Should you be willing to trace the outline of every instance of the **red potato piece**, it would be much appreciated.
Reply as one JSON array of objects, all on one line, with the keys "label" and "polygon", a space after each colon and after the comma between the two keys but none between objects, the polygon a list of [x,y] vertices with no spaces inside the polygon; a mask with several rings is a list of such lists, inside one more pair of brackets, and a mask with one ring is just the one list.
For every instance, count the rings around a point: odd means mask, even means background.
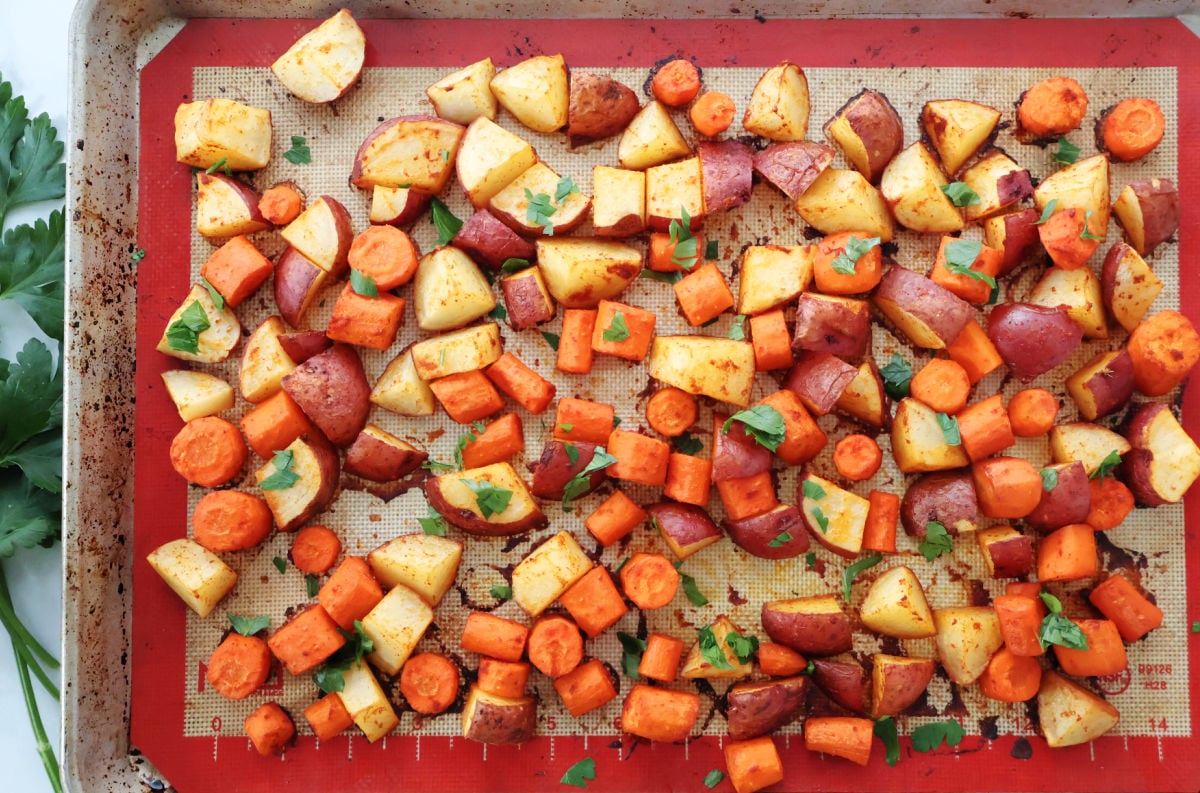
[{"label": "red potato piece", "polygon": [[780,504],[768,512],[749,518],[723,521],[722,526],[732,541],[752,555],[768,559],[780,559],[793,558],[808,551],[810,543],[802,515],[796,505]]},{"label": "red potato piece", "polygon": [[775,142],[753,155],[753,168],[762,178],[785,194],[790,200],[796,201],[831,163],[835,153],[834,149],[824,144],[806,141]]},{"label": "red potato piece", "polygon": [[757,475],[771,469],[773,460],[770,450],[759,444],[740,421],[729,421],[729,432],[724,430],[728,416],[716,412],[714,416],[714,430],[712,454],[713,465],[712,474],[712,482],[719,482]]},{"label": "red potato piece", "polygon": [[767,734],[796,720],[801,713],[807,691],[806,678],[802,676],[755,682],[736,683],[727,692],[727,709],[726,716],[730,738],[734,740],[746,740]]},{"label": "red potato piece", "polygon": [[360,359],[354,348],[344,344],[336,344],[329,349],[308,359],[283,379],[283,388],[310,420],[334,445],[343,447],[351,445],[365,425],[370,408],[371,386],[367,379]]},{"label": "red potato piece", "polygon": [[347,473],[377,482],[389,482],[398,480],[419,468],[428,457],[427,453],[410,443],[387,432],[372,424],[367,424],[346,451],[344,468]]},{"label": "red potato piece", "polygon": [[720,540],[723,535],[706,510],[694,505],[663,501],[646,507],[646,511],[657,526],[664,540],[677,558],[682,559]]},{"label": "red potato piece", "polygon": [[942,349],[950,345],[962,330],[976,315],[974,307],[927,277],[906,268],[893,266],[886,273],[874,292],[873,301],[878,309],[906,336],[916,345],[930,349]]},{"label": "red potato piece", "polygon": [[812,677],[815,684],[829,699],[852,713],[864,713],[867,709],[869,687],[862,666],[855,662],[836,661],[825,658],[812,659],[814,666]]},{"label": "red potato piece", "polygon": [[994,308],[989,316],[987,334],[1014,375],[1026,383],[1052,369],[1067,359],[1082,340],[1083,331],[1061,307],[1045,307],[1022,303],[1006,303]]},{"label": "red potato piece", "polygon": [[921,476],[908,487],[901,501],[901,522],[905,531],[910,537],[925,538],[928,522],[935,521],[942,523],[950,535],[975,530],[979,519],[977,497],[973,479],[970,474],[959,471],[932,473]]},{"label": "red potato piece", "polygon": [[761,625],[772,641],[782,644],[804,655],[829,656],[851,650],[852,636],[850,619],[841,606],[837,598],[831,595],[812,596],[764,602],[761,608]]},{"label": "red potato piece", "polygon": [[1169,406],[1163,403],[1150,403],[1141,407],[1130,422],[1126,437],[1133,448],[1122,457],[1124,477],[1134,495],[1140,503],[1151,506],[1178,502],[1200,475],[1200,449],[1176,419]]},{"label": "red potato piece", "polygon": [[324,331],[313,331],[285,334],[278,337],[279,344],[290,359],[297,364],[301,363],[331,347],[333,342],[327,337]]},{"label": "red potato piece", "polygon": [[466,220],[453,239],[452,244],[466,252],[476,262],[493,270],[498,270],[509,257],[533,262],[536,250],[532,243],[524,239],[486,209],[479,209]]},{"label": "red potato piece", "polygon": [[884,169],[903,147],[904,129],[898,114],[885,95],[870,89],[865,89],[846,102],[824,126],[825,134],[842,148],[848,162],[871,183],[878,183]]},{"label": "red potato piece", "polygon": [[824,415],[830,412],[859,373],[859,369],[829,353],[802,351],[784,379],[783,387],[795,393],[809,410],[818,415]]},{"label": "red potato piece", "polygon": [[[563,500],[565,486],[592,461],[596,448],[594,444],[579,442],[567,442],[551,439],[546,441],[539,459],[526,465],[532,475],[529,491],[540,499]],[[587,487],[574,495],[575,499],[598,489],[608,479],[605,468],[590,472],[585,479]],[[572,456],[566,449],[572,446],[577,453],[572,462]]]},{"label": "red potato piece", "polygon": [[870,341],[871,332],[869,307],[866,301],[856,299],[805,292],[798,298],[792,344],[793,351],[807,350],[828,353],[845,358],[859,358],[865,353]]},{"label": "red potato piece", "polygon": [[696,151],[701,166],[705,213],[710,213],[732,209],[750,201],[754,160],[751,148],[743,142],[732,139],[717,141],[704,141],[697,144]]},{"label": "red potato piece", "polygon": [[1157,246],[1171,238],[1178,229],[1180,218],[1180,203],[1177,189],[1171,180],[1154,178],[1134,181],[1128,184],[1121,192],[1114,203],[1113,210],[1125,232],[1129,244],[1142,256],[1151,256]]},{"label": "red potato piece", "polygon": [[567,134],[571,147],[616,135],[624,129],[641,108],[636,95],[631,89],[610,77],[589,72],[571,70],[569,77],[569,96],[567,116]]},{"label": "red potato piece", "polygon": [[[1086,522],[1091,502],[1091,492],[1086,469],[1080,461],[1047,466],[1045,470],[1054,472],[1050,479],[1054,484],[1048,490],[1044,484],[1041,499],[1037,507],[1023,519],[1031,526],[1043,530],[1053,530],[1066,525]],[[1043,473],[1043,480],[1047,480],[1047,475]]]}]

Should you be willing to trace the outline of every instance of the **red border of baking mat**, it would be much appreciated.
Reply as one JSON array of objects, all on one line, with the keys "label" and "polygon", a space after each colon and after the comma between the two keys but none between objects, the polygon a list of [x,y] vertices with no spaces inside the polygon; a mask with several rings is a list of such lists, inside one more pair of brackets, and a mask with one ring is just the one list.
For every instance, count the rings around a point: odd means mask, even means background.
[{"label": "red border of baking mat", "polygon": [[[170,360],[155,352],[157,332],[140,334],[137,343],[136,469],[132,741],[180,790],[266,790],[296,784],[299,790],[563,790],[558,779],[570,765],[588,754],[598,761],[594,790],[698,790],[707,771],[724,767],[720,739],[704,737],[681,746],[638,743],[627,737],[539,738],[519,748],[484,746],[467,740],[394,735],[372,746],[360,736],[342,735],[313,751],[310,737],[279,759],[259,758],[243,737],[183,737],[185,608],[142,560],[155,545],[187,534],[186,489],[163,462],[179,422],[158,377]],[[1179,177],[1182,207],[1180,262],[1191,263],[1198,252],[1189,232],[1200,226],[1200,159],[1193,141],[1200,139],[1200,45],[1176,20],[590,20],[363,20],[368,42],[366,66],[460,66],[488,53],[503,67],[540,52],[562,52],[568,62],[643,67],[672,52],[699,53],[701,65],[766,67],[786,58],[807,67],[1030,66],[1069,67],[1178,66],[1179,104]],[[904,738],[905,756],[896,768],[886,766],[880,746],[866,769],[808,752],[796,741],[779,737],[789,789],[906,791],[1195,790],[1200,786],[1200,738],[1102,738],[1093,744],[1051,751],[1037,738],[1026,761],[1011,757],[1017,737],[968,737],[956,749],[915,756]],[[313,24],[309,20],[192,20],[141,72],[139,204],[139,245],[155,252],[139,270],[137,327],[162,328],[189,284],[190,170],[174,162],[173,115],[178,102],[189,99],[193,66],[265,66]],[[1187,499],[1187,556],[1199,558],[1200,496]],[[1185,264],[1181,310],[1199,320],[1200,281]],[[1187,390],[1183,406],[1193,436],[1200,425],[1200,388]],[[1200,617],[1200,567],[1189,571],[1188,615]],[[1192,728],[1200,727],[1200,696],[1190,702]],[[1200,680],[1200,665],[1192,652],[1189,679]]]}]

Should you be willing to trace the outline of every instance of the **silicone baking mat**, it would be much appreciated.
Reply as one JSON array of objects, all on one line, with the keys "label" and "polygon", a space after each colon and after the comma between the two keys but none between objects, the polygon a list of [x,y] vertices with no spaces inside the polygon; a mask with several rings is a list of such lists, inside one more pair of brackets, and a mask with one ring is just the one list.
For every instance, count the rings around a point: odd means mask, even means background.
[{"label": "silicone baking mat", "polygon": [[[1187,252],[1194,165],[1176,153],[1195,127],[1195,40],[1172,21],[833,22],[765,21],[523,21],[517,25],[456,21],[365,21],[368,69],[348,95],[330,106],[309,106],[290,96],[265,67],[312,22],[253,20],[193,20],[142,72],[139,246],[147,251],[138,279],[137,468],[135,560],[168,539],[187,535],[189,512],[204,491],[188,487],[165,465],[167,446],[181,424],[161,386],[160,372],[179,363],[153,351],[163,327],[214,246],[195,234],[190,170],[174,162],[172,116],[178,102],[220,95],[272,110],[276,147],[271,165],[252,179],[261,188],[283,178],[296,180],[310,196],[333,195],[350,210],[356,231],[366,227],[367,195],[347,184],[354,151],[378,121],[430,109],[423,88],[456,67],[490,55],[501,67],[538,53],[563,52],[569,67],[607,72],[641,93],[651,65],[677,53],[696,56],[707,86],[729,93],[741,108],[764,68],[786,58],[805,68],[813,103],[809,139],[820,139],[819,124],[864,86],[885,92],[905,122],[907,143],[920,137],[919,110],[927,100],[960,97],[998,107],[1007,121],[1022,89],[1051,74],[1068,73],[1086,86],[1091,104],[1085,128],[1071,136],[1085,156],[1095,152],[1089,124],[1100,110],[1129,95],[1153,96],[1170,119],[1164,144],[1142,163],[1112,167],[1113,194],[1129,179],[1153,176],[1176,179],[1185,200],[1181,239],[1156,251],[1151,264],[1168,285],[1154,309],[1177,307],[1196,284],[1178,269]],[[272,560],[286,557],[291,535],[275,534],[258,549],[227,558],[241,574],[238,587],[207,620],[190,615],[142,562],[135,569],[132,739],[175,785],[184,790],[206,790],[214,773],[232,790],[286,780],[303,790],[369,788],[528,790],[558,787],[563,770],[586,755],[598,761],[594,788],[620,790],[696,789],[709,769],[722,766],[721,684],[697,683],[704,704],[696,737],[680,747],[639,743],[619,733],[620,698],[577,720],[564,712],[548,679],[535,674],[530,688],[539,700],[539,738],[521,747],[489,747],[461,739],[460,702],[442,717],[420,719],[398,707],[402,725],[374,746],[353,731],[318,745],[299,713],[319,694],[309,678],[279,672],[249,700],[231,703],[205,687],[203,663],[227,627],[223,613],[267,614],[277,629],[290,609],[308,601],[304,577],[293,566],[281,575]],[[1035,734],[1033,707],[995,703],[938,675],[911,714],[898,718],[902,734],[927,721],[957,716],[969,732],[961,745],[926,756],[908,751],[894,769],[884,765],[880,746],[866,770],[806,752],[795,724],[777,738],[788,774],[780,789],[865,790],[1036,790],[1070,788],[1141,790],[1192,789],[1198,779],[1188,631],[1192,599],[1183,506],[1137,511],[1122,527],[1101,536],[1103,562],[1138,578],[1168,615],[1164,626],[1130,648],[1128,673],[1093,682],[1121,711],[1122,723],[1093,745],[1050,751]],[[587,653],[620,669],[617,633],[669,632],[691,643],[697,629],[722,613],[759,636],[758,611],[763,600],[838,590],[844,561],[817,548],[815,562],[757,560],[724,541],[682,563],[711,603],[689,608],[681,594],[673,607],[642,615],[633,612],[587,646]],[[469,680],[477,660],[456,648],[463,618],[473,608],[522,619],[519,609],[488,594],[522,556],[556,531],[570,529],[590,555],[614,568],[633,551],[663,548],[648,525],[617,546],[602,550],[581,526],[601,495],[580,499],[572,514],[547,503],[550,528],[510,540],[480,540],[451,531],[468,546],[455,588],[446,596],[420,648],[448,653]],[[322,522],[340,532],[346,553],[362,555],[398,534],[419,531],[414,518],[428,514],[419,487],[394,496],[344,476],[342,493]],[[554,352],[538,332],[512,333],[504,326],[506,348],[557,382],[558,393],[611,401],[626,427],[642,427],[647,381],[643,367],[600,357],[591,376],[552,374]],[[779,192],[757,183],[750,204],[707,220],[704,233],[719,243],[718,265],[735,285],[739,256],[748,244],[806,242],[806,228]],[[902,562],[918,571],[934,607],[987,602],[1004,584],[987,578],[976,544],[967,535],[950,558],[929,565],[902,536],[900,552],[858,578],[850,605],[856,607],[873,575]],[[533,143],[542,160],[590,194],[592,164],[616,164],[616,140],[569,151],[564,136],[532,134],[502,112],[500,122]],[[240,730],[244,716],[267,699],[289,708],[303,734],[280,760],[258,758]],[[409,420],[375,408],[370,419],[448,462],[463,429],[443,416]],[[658,310],[658,334],[694,332],[676,315],[671,287],[639,278],[619,299]],[[1053,173],[1052,150],[1016,144],[1005,127],[996,140],[1037,178]],[[938,236],[900,234],[894,259],[919,270],[930,263]],[[420,337],[410,313],[392,350],[362,355],[371,379],[407,343]],[[526,432],[525,462],[536,459],[553,418],[520,411]],[[269,287],[236,310],[247,333],[274,310]],[[1038,383],[1061,391],[1061,380],[1104,343],[1092,343]],[[291,134],[306,137],[312,163],[295,166],[280,156]],[[913,352],[876,325],[873,349],[879,359]],[[902,489],[904,479],[890,465],[855,490]],[[437,234],[424,217],[409,230],[422,251],[432,249]],[[332,287],[307,318],[309,327],[323,328],[336,293]],[[900,649],[860,631],[856,655]],[[858,427],[828,415],[820,420],[832,440]],[[442,197],[461,218],[470,210],[454,182]],[[1049,457],[1043,441],[1029,441],[1016,450],[1035,462]],[[998,373],[980,385],[977,394],[1018,388]],[[789,501],[799,469],[780,471],[780,499]],[[204,368],[236,382],[239,348],[226,364]],[[712,404],[706,404],[694,433],[708,445]],[[269,256],[283,248],[273,231],[254,238]],[[906,655],[932,656],[932,641],[903,643]],[[809,469],[832,478],[831,446]],[[651,488],[622,487],[643,505],[659,498]],[[758,376],[755,400],[778,387],[774,378]],[[701,333],[726,336],[729,314]],[[1017,299],[1033,284],[1024,276],[1010,286]],[[253,491],[252,460],[237,486]],[[557,333],[558,319],[539,329]]]}]

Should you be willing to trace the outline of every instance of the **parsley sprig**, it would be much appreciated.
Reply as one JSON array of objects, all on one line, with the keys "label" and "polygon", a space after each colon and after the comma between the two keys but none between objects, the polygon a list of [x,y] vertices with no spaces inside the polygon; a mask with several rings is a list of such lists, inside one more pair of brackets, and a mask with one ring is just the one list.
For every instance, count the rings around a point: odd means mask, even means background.
[{"label": "parsley sprig", "polygon": [[786,426],[782,415],[774,408],[768,405],[759,405],[737,412],[725,421],[722,427],[722,434],[728,435],[734,421],[741,423],[758,444],[774,452],[786,438]]},{"label": "parsley sprig", "polygon": [[1069,649],[1082,650],[1088,650],[1088,640],[1080,627],[1064,615],[1061,601],[1053,595],[1047,592],[1040,592],[1039,597],[1046,606],[1049,612],[1043,620],[1038,630],[1038,641],[1042,649],[1046,649],[1051,644],[1062,646]]},{"label": "parsley sprig", "polygon": [[685,206],[680,206],[680,218],[671,220],[668,227],[669,239],[673,247],[671,261],[675,265],[686,270],[690,270],[696,265],[698,258],[698,240],[691,232],[691,218]]},{"label": "parsley sprig", "polygon": [[949,533],[944,524],[938,521],[929,521],[926,525],[926,538],[918,545],[918,550],[928,561],[932,561],[942,555],[952,552],[953,548],[953,538]]},{"label": "parsley sprig", "polygon": [[864,238],[852,235],[848,239],[845,247],[832,262],[832,269],[838,273],[848,275],[856,275],[856,263],[872,249],[880,245],[881,237]]},{"label": "parsley sprig", "polygon": [[326,693],[342,692],[345,687],[344,673],[354,666],[361,665],[365,656],[375,651],[373,640],[367,635],[360,620],[355,620],[353,624],[353,634],[338,627],[338,631],[347,639],[346,644],[330,657],[320,669],[314,674],[313,679],[320,690]]},{"label": "parsley sprig", "polygon": [[475,493],[477,506],[485,520],[496,514],[502,513],[508,506],[513,495],[513,491],[497,487],[489,481],[479,481],[468,479],[462,479],[463,484]]}]

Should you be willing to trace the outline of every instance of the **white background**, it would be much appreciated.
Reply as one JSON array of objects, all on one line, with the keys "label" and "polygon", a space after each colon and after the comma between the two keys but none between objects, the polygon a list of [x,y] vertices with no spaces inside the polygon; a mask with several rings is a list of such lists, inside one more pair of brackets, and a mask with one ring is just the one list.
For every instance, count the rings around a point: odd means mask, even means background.
[{"label": "white background", "polygon": [[[68,88],[67,81],[69,52],[68,27],[74,0],[0,0],[0,75],[13,85],[14,94],[24,96],[32,115],[49,112],[61,142],[72,140],[67,131]],[[3,562],[19,617],[37,638],[61,658],[62,584],[61,546],[56,545],[50,550],[21,551],[15,558]],[[41,793],[52,790],[35,748],[7,635],[0,631],[0,748],[0,767],[3,771],[3,789],[25,793]],[[11,357],[11,346],[21,347],[30,329],[7,312],[0,312],[0,356]],[[45,729],[61,762],[59,705],[44,694],[38,699]],[[8,224],[27,222],[56,208],[55,202],[32,210],[10,213]],[[44,693],[35,680],[35,690]]]}]

